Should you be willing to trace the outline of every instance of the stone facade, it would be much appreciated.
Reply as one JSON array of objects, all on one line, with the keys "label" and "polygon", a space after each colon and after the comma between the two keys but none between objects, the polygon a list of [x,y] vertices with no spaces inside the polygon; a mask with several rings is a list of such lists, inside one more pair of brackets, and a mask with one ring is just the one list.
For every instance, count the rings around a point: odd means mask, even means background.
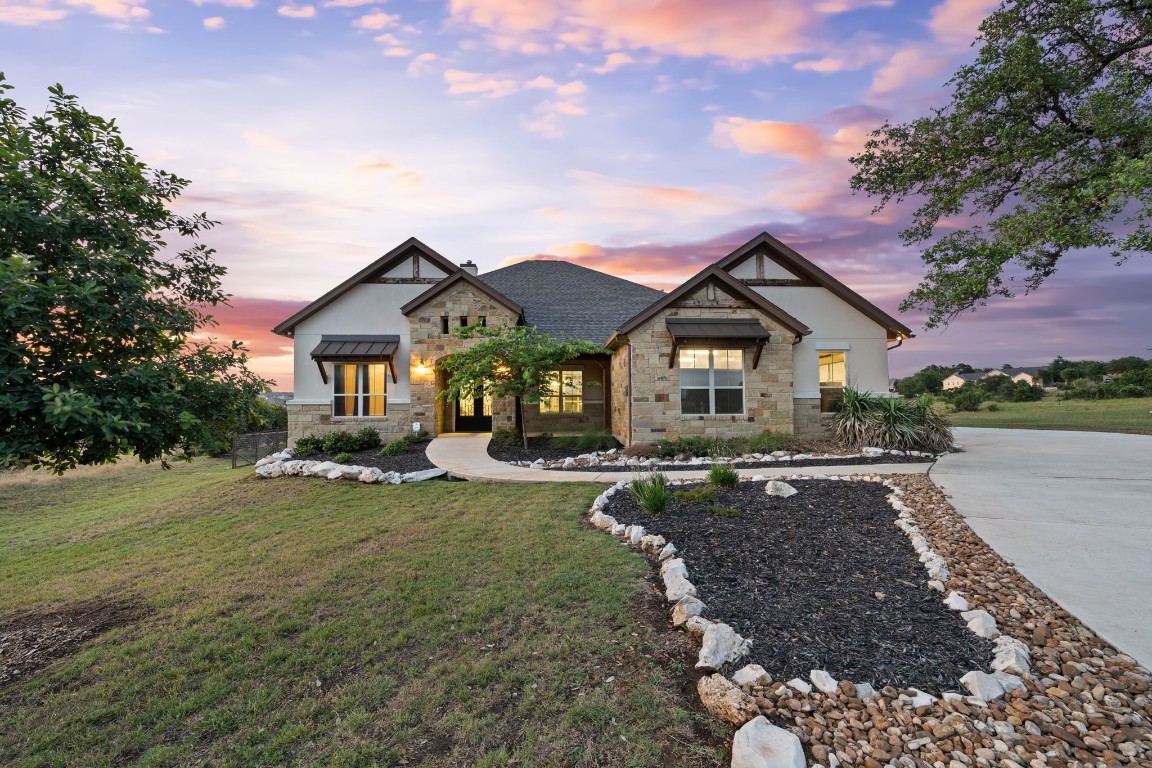
[{"label": "stone facade", "polygon": [[607,430],[609,426],[605,416],[612,403],[610,359],[606,356],[602,358],[582,359],[563,364],[562,369],[579,369],[583,376],[583,412],[579,414],[541,414],[539,404],[524,404],[525,429],[530,435],[548,431],[554,434],[576,434],[591,430]]},{"label": "stone facade", "polygon": [[626,343],[617,349],[611,360],[611,379],[613,383],[613,395],[610,411],[610,428],[614,437],[623,445],[630,445],[631,393],[630,377],[631,353],[631,347]]},{"label": "stone facade", "polygon": [[826,434],[826,425],[822,419],[820,408],[821,403],[820,398],[798,398],[794,401],[794,428],[795,434],[806,437],[819,437]]},{"label": "stone facade", "polygon": [[[434,369],[443,359],[478,343],[479,339],[462,340],[452,335],[461,325],[461,318],[466,318],[467,324],[475,324],[479,317],[485,317],[487,326],[494,327],[504,322],[515,325],[519,319],[511,310],[465,282],[460,282],[418,307],[408,316],[411,338],[411,420],[421,421],[428,433],[435,435],[454,430],[454,410],[450,404],[436,396],[443,386],[444,380]],[[514,399],[502,398],[493,402],[493,430],[515,428]],[[448,318],[448,331],[444,332],[442,318]]]},{"label": "stone facade", "polygon": [[[614,428],[621,422],[630,422],[631,433],[624,443],[646,443],[670,436],[726,437],[756,434],[769,430],[790,433],[794,431],[794,411],[792,389],[794,335],[745,300],[728,295],[720,287],[705,285],[655,316],[629,334],[626,351],[622,349],[616,355],[629,357],[631,373],[628,414],[614,414]],[[764,346],[757,368],[752,368],[753,348],[746,348],[744,355],[744,413],[739,415],[683,415],[680,411],[680,371],[678,365],[668,366],[673,344],[664,322],[669,316],[716,319],[755,318],[771,333],[771,340]]]},{"label": "stone facade", "polygon": [[287,414],[288,446],[293,446],[298,439],[310,434],[326,435],[335,432],[356,432],[368,425],[377,430],[385,442],[404,435],[411,431],[410,405],[387,403],[387,415],[382,417],[333,417],[331,404],[290,404],[286,406]]}]

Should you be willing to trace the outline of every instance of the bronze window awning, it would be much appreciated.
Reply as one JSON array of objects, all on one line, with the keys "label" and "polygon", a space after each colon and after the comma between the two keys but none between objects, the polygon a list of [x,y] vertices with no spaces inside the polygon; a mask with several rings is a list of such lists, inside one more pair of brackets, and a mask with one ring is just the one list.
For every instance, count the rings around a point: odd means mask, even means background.
[{"label": "bronze window awning", "polygon": [[398,335],[323,335],[319,344],[311,353],[311,357],[316,363],[320,371],[323,382],[328,384],[328,377],[323,365],[324,362],[343,363],[377,363],[386,362],[393,382],[396,383],[397,377],[393,358],[398,347],[400,339]]},{"label": "bronze window awning", "polygon": [[752,369],[757,367],[763,348],[770,338],[770,332],[761,325],[759,321],[753,318],[736,318],[724,319],[669,317],[665,320],[667,329],[672,337],[673,344],[669,362],[669,368],[674,367],[678,349],[682,347],[689,348],[727,346],[755,347]]}]

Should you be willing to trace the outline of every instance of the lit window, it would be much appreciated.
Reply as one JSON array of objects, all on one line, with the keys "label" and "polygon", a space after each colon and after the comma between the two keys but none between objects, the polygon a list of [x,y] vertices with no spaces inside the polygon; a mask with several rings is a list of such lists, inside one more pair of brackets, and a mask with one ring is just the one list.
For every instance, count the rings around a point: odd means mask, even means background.
[{"label": "lit window", "polygon": [[335,364],[334,369],[334,416],[386,416],[386,384],[387,366],[383,363],[377,364]]},{"label": "lit window", "polygon": [[545,395],[541,398],[539,406],[541,414],[555,414],[578,415],[583,413],[583,372],[579,370],[557,370],[548,373],[545,388]]},{"label": "lit window", "polygon": [[819,353],[819,378],[821,409],[821,413],[830,413],[836,410],[843,398],[843,391],[847,381],[846,374],[846,353],[842,351],[827,351]]},{"label": "lit window", "polygon": [[742,414],[744,410],[743,350],[682,349],[679,354],[681,397],[681,413],[688,415],[725,415]]}]

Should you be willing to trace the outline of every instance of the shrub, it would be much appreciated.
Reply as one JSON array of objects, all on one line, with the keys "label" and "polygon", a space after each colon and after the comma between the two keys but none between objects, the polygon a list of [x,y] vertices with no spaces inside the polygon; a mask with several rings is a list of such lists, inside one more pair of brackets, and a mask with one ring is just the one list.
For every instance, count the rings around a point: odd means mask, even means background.
[{"label": "shrub", "polygon": [[716,486],[728,488],[735,487],[739,480],[739,474],[730,464],[724,463],[716,463],[710,469],[708,473],[708,482]]},{"label": "shrub", "polygon": [[377,448],[381,445],[382,441],[380,434],[377,430],[371,427],[365,427],[353,434],[357,446],[354,450],[371,450]]},{"label": "shrub", "polygon": [[706,508],[707,513],[719,518],[734,518],[740,516],[740,512],[737,508],[728,507],[715,503],[709,503]]},{"label": "shrub", "polygon": [[332,461],[338,464],[349,464],[353,459],[352,453],[344,452],[335,454],[332,458]]},{"label": "shrub", "polygon": [[565,448],[586,451],[601,451],[619,447],[619,443],[609,432],[602,430],[588,430],[578,435],[563,435],[554,437],[547,433],[541,435],[542,439],[546,434],[550,441],[551,448]]},{"label": "shrub", "polygon": [[996,412],[1002,410],[999,404],[995,402],[989,402],[987,406],[987,411],[992,412]]},{"label": "shrub", "polygon": [[324,451],[323,439],[320,435],[313,433],[300,438],[296,442],[294,447],[298,456],[308,457]]},{"label": "shrub", "polygon": [[653,515],[658,515],[666,509],[671,495],[668,489],[668,477],[662,473],[654,473],[638,477],[630,484],[629,491],[640,507],[646,512]]},{"label": "shrub", "polygon": [[348,432],[333,432],[323,437],[323,452],[330,454],[334,454],[346,452],[352,452],[358,450],[358,446],[359,442],[355,434]]},{"label": "shrub", "polygon": [[430,441],[430,435],[426,430],[420,429],[419,431],[406,434],[403,439],[409,444],[416,444]]},{"label": "shrub", "polygon": [[386,457],[403,455],[407,450],[409,442],[403,438],[399,438],[389,442],[383,446],[377,454],[380,457]]},{"label": "shrub", "polygon": [[673,496],[675,499],[684,503],[695,504],[701,504],[715,501],[717,498],[717,492],[715,487],[711,485],[701,485],[693,488],[674,492]]},{"label": "shrub", "polygon": [[513,429],[503,429],[493,431],[492,442],[501,447],[522,447],[522,438],[519,432]]},{"label": "shrub", "polygon": [[956,411],[974,411],[978,410],[984,399],[984,395],[982,391],[973,387],[972,389],[963,389],[954,396],[952,400],[952,405]]},{"label": "shrub", "polygon": [[949,449],[952,444],[951,426],[946,416],[938,409],[930,396],[921,396],[917,401],[883,397],[846,388],[841,409],[833,416],[833,429],[835,437],[841,444],[851,447],[875,446],[890,449],[940,451]]}]

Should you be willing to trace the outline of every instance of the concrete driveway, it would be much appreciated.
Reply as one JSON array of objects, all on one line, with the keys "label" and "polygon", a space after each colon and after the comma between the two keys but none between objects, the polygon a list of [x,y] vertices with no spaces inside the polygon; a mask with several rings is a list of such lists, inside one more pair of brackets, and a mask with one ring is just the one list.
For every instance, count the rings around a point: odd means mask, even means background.
[{"label": "concrete driveway", "polygon": [[1032,582],[1118,648],[1152,669],[1152,436],[1082,432],[960,428],[955,433],[966,451],[941,458],[929,473],[935,483],[951,496],[951,502],[974,530]]}]

